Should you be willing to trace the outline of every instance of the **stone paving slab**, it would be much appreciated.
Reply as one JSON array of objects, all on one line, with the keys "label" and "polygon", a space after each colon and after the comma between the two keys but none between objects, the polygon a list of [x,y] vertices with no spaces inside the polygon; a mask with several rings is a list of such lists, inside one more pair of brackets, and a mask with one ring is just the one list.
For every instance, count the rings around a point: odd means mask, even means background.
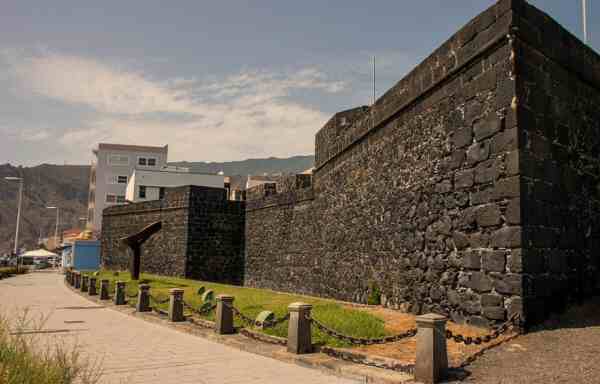
[{"label": "stone paving slab", "polygon": [[185,384],[190,383],[261,383],[350,383],[359,381],[329,375],[325,371],[306,368],[247,352],[209,340],[180,332],[173,328],[150,322],[101,306],[73,292],[64,284],[62,275],[46,273],[34,273],[0,281],[0,311],[9,316],[14,316],[20,308],[29,307],[33,313],[43,313],[49,316],[44,328],[48,330],[66,330],[70,332],[50,333],[40,336],[49,340],[61,340],[71,344],[79,343],[89,357],[100,359],[104,368],[101,384],[124,383],[130,384],[137,383]]}]

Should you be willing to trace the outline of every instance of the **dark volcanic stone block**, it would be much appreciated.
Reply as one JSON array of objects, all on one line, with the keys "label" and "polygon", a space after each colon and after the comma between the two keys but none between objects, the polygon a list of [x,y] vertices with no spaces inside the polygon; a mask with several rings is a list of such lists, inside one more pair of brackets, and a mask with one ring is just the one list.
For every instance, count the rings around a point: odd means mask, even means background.
[{"label": "dark volcanic stone block", "polygon": [[470,250],[462,253],[462,259],[463,261],[462,266],[467,269],[472,269],[479,270],[481,267],[481,256],[479,252],[479,251],[474,250]]},{"label": "dark volcanic stone block", "polygon": [[468,127],[463,127],[455,132],[452,137],[452,142],[455,148],[461,148],[469,146],[472,142],[473,133],[472,128]]},{"label": "dark volcanic stone block", "polygon": [[506,252],[502,250],[483,250],[482,253],[482,266],[484,271],[491,272],[504,272],[506,264]]},{"label": "dark volcanic stone block", "polygon": [[503,227],[493,232],[492,235],[491,243],[494,248],[516,248],[521,246],[522,238],[522,231],[521,227]]},{"label": "dark volcanic stone block", "polygon": [[495,226],[501,223],[501,213],[498,205],[494,204],[489,204],[482,206],[478,207],[476,211],[476,220],[477,224],[481,227]]},{"label": "dark volcanic stone block", "polygon": [[468,170],[456,172],[455,177],[454,184],[456,189],[458,190],[472,187],[474,183],[474,170],[472,169],[468,169]]},{"label": "dark volcanic stone block", "polygon": [[487,138],[492,136],[496,133],[500,131],[502,127],[502,121],[495,113],[491,113],[483,119],[476,121],[473,128],[474,136],[476,141],[480,141]]}]

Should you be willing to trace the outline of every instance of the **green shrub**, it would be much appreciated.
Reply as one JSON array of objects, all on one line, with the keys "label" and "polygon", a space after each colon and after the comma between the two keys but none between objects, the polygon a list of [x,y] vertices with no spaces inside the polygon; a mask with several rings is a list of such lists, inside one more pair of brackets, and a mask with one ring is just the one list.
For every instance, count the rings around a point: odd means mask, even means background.
[{"label": "green shrub", "polygon": [[28,272],[28,270],[24,268],[10,267],[3,267],[5,268],[0,268],[0,279],[20,274],[24,274]]},{"label": "green shrub", "polygon": [[367,304],[372,305],[380,305],[381,303],[381,292],[377,284],[373,282],[369,284],[369,295],[367,299]]},{"label": "green shrub", "polygon": [[54,339],[50,344],[47,339],[41,340],[35,330],[42,329],[45,319],[41,318],[36,321],[30,318],[28,311],[23,311],[14,322],[9,322],[5,317],[0,317],[0,383],[5,384],[71,384],[75,383],[88,384],[93,384],[99,381],[101,374],[100,366],[82,358],[77,347],[67,347],[58,339]]}]

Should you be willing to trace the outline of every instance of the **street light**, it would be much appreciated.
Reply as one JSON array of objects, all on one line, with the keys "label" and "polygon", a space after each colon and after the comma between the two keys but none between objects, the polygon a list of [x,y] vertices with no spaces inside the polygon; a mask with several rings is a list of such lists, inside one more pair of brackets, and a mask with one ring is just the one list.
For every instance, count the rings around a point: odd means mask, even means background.
[{"label": "street light", "polygon": [[22,201],[23,185],[23,178],[19,177],[5,177],[5,180],[10,181],[19,181],[20,184],[19,189],[19,195],[16,226],[15,234],[14,253],[17,258],[17,268],[19,267],[18,250],[19,235],[20,221]]},{"label": "street light", "polygon": [[587,18],[587,2],[586,0],[582,0],[582,15],[583,33],[584,43],[588,45],[588,37]]},{"label": "street light", "polygon": [[54,237],[55,241],[55,249],[58,248],[58,236],[59,220],[59,216],[60,208],[56,206],[47,206],[46,209],[56,209],[56,216],[55,235]]}]

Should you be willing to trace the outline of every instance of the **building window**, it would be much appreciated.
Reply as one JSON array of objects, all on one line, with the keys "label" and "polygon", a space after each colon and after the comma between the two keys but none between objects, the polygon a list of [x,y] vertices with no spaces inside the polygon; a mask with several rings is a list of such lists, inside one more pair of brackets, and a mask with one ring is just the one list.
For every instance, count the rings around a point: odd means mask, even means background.
[{"label": "building window", "polygon": [[157,158],[155,157],[138,157],[138,166],[146,167],[156,167],[157,163]]},{"label": "building window", "polygon": [[110,175],[108,176],[107,177],[107,184],[127,184],[128,180],[128,176],[118,175],[119,176],[114,175]]},{"label": "building window", "polygon": [[108,157],[108,163],[109,165],[118,166],[125,166],[129,165],[129,157],[125,155],[110,154]]},{"label": "building window", "polygon": [[165,187],[160,187],[159,192],[159,199],[163,199],[165,195]]},{"label": "building window", "polygon": [[139,186],[139,198],[145,199],[146,197],[146,186]]},{"label": "building window", "polygon": [[124,195],[107,194],[106,197],[106,203],[113,204],[121,204],[126,202],[125,197]]}]

